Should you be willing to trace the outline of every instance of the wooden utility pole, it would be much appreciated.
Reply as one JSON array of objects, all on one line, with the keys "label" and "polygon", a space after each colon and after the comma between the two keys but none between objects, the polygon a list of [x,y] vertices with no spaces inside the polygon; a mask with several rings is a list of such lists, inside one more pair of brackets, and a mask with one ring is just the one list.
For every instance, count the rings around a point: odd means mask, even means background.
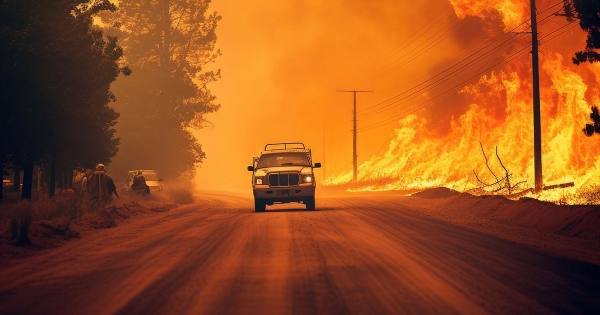
[{"label": "wooden utility pole", "polygon": [[371,90],[337,90],[337,92],[352,92],[354,96],[353,111],[353,181],[356,182],[357,176],[357,112],[356,97],[356,93],[363,92],[374,92]]},{"label": "wooden utility pole", "polygon": [[535,0],[530,0],[531,14],[532,47],[532,72],[533,78],[532,82],[533,86],[533,103],[534,125],[534,161],[535,183],[535,191],[539,192],[543,189],[542,166],[541,133],[540,95],[539,84],[538,48],[537,28],[536,13]]}]

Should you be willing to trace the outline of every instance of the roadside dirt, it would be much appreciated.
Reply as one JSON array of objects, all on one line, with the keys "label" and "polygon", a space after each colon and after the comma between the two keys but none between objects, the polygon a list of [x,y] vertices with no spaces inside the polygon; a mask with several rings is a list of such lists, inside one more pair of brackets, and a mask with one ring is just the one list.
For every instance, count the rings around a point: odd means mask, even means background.
[{"label": "roadside dirt", "polygon": [[[596,280],[600,275],[600,265],[587,263],[505,239],[514,233],[527,240],[529,228],[519,226],[511,230],[510,224],[500,225],[496,221],[478,220],[476,215],[465,217],[462,208],[453,209],[450,203],[467,206],[471,199],[455,195],[437,198],[351,194],[339,197],[319,197],[316,211],[306,211],[302,205],[280,205],[267,208],[266,213],[254,213],[251,196],[226,193],[204,193],[196,197],[196,204],[175,207],[165,212],[144,212],[140,215],[117,219],[117,227],[87,230],[56,248],[37,251],[35,255],[0,259],[0,310],[5,313],[58,313],[131,314],[163,313],[194,314],[313,314],[324,313],[363,314],[432,313],[455,314],[535,314],[588,313],[599,308],[600,285]],[[491,209],[480,197],[480,202],[464,212],[485,213]],[[537,231],[534,235],[576,240],[582,237]],[[488,234],[477,230],[490,229]]]},{"label": "roadside dirt", "polygon": [[[425,198],[394,195],[350,195],[318,198],[317,211],[306,211],[302,205],[280,205],[267,208],[267,213],[254,213],[251,194],[203,193],[196,196],[196,203],[154,212],[151,205],[125,203],[107,212],[117,225],[109,228],[101,214],[73,224],[73,230],[81,231],[79,237],[67,238],[60,233],[60,246],[45,250],[29,249],[29,254],[0,256],[0,310],[7,313],[55,313],[136,314],[161,313],[218,314],[345,313],[505,313],[585,313],[598,308],[600,265],[593,262],[599,254],[597,249],[578,246],[578,242],[597,242],[592,233],[562,235],[543,222],[544,230],[535,230],[523,223],[500,222],[511,215],[519,216],[540,206],[529,201],[511,202],[430,191]],[[58,222],[51,222],[57,231],[67,230]],[[580,216],[593,210],[574,211]],[[535,249],[544,242],[552,246]],[[568,210],[549,208],[551,213]]]},{"label": "roadside dirt", "polygon": [[[165,203],[164,197],[151,200],[133,197],[125,196],[120,199],[115,200],[110,204],[99,209],[91,210],[82,207],[83,215],[73,220],[69,215],[63,215],[53,219],[34,219],[31,223],[28,236],[30,244],[20,244],[12,238],[11,221],[6,213],[0,216],[0,267],[3,259],[8,259],[34,255],[39,251],[58,247],[73,239],[85,238],[93,231],[113,228],[119,225],[127,224],[131,221],[151,216],[158,212],[166,212],[177,207],[174,203]],[[11,209],[11,205],[3,205],[0,210],[5,211],[18,211],[23,209]]]},{"label": "roadside dirt", "polygon": [[437,188],[412,195],[414,206],[428,216],[448,222],[529,246],[561,256],[600,265],[600,206],[591,205],[587,206],[563,205],[558,205],[529,198],[525,198],[515,201],[499,196],[475,196],[458,192],[445,188]]}]

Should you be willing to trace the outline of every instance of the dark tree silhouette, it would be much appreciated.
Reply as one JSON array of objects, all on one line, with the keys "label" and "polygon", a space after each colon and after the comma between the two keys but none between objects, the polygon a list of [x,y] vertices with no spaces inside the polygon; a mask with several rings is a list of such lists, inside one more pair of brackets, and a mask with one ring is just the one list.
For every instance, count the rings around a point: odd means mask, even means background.
[{"label": "dark tree silhouette", "polygon": [[102,20],[111,27],[107,30],[120,37],[128,61],[135,73],[130,79],[117,81],[113,89],[121,95],[116,105],[122,116],[119,120],[118,133],[122,140],[122,145],[113,165],[112,170],[124,175],[128,169],[145,168],[156,169],[163,178],[176,178],[182,175],[193,176],[195,167],[205,156],[201,146],[192,134],[189,128],[202,128],[207,122],[204,114],[216,111],[219,107],[207,85],[220,77],[220,71],[208,71],[203,68],[215,60],[221,53],[215,49],[217,23],[221,18],[216,12],[208,14],[209,0],[163,0],[151,1],[121,0],[116,14],[102,14]]},{"label": "dark tree silhouette", "polygon": [[[119,115],[107,105],[116,98],[108,89],[119,73],[130,73],[126,67],[118,67],[123,53],[115,38],[105,39],[101,29],[93,26],[93,16],[103,11],[117,9],[107,0],[86,2],[79,0],[61,0],[49,1],[17,0],[0,2],[0,52],[1,64],[0,81],[2,85],[2,107],[0,151],[11,156],[14,162],[21,165],[24,173],[22,198],[31,198],[31,188],[34,163],[46,163],[54,165],[58,159],[65,160],[63,164],[73,167],[99,160],[107,162],[115,155],[118,139],[114,138],[113,127]],[[94,151],[94,159],[86,155],[88,151]]]},{"label": "dark tree silhouette", "polygon": [[586,136],[590,137],[595,133],[599,133],[600,135],[600,114],[598,108],[595,106],[592,107],[592,113],[591,111],[590,117],[593,122],[593,124],[586,124],[585,128],[582,130]]},{"label": "dark tree silhouette", "polygon": [[600,47],[600,1],[596,0],[564,0],[565,6],[565,14],[570,22],[577,18],[581,28],[588,33],[585,49],[575,53],[575,55],[572,59],[576,65],[586,62],[594,63],[595,62],[600,61],[600,55],[597,51]]}]

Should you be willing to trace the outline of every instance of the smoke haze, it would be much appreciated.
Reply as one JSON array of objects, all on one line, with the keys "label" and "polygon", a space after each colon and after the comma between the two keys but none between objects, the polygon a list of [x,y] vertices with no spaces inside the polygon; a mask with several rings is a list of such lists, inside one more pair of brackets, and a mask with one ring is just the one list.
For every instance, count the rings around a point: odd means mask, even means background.
[{"label": "smoke haze", "polygon": [[[320,174],[334,181],[345,182],[352,163],[352,93],[336,93],[336,89],[373,89],[374,93],[358,93],[358,153],[363,172],[382,173],[374,165],[386,159],[397,162],[382,163],[379,168],[390,169],[411,157],[405,152],[393,153],[407,121],[397,123],[408,114],[424,119],[424,123],[410,126],[411,132],[419,132],[426,139],[445,141],[450,134],[459,141],[465,134],[474,135],[469,141],[469,151],[453,158],[461,158],[470,154],[481,160],[478,142],[487,142],[488,146],[504,145],[504,150],[518,150],[507,140],[488,136],[481,126],[463,126],[462,134],[452,130],[453,122],[483,115],[478,112],[468,114],[476,103],[497,122],[503,122],[511,112],[510,103],[518,99],[520,104],[530,96],[530,54],[524,53],[520,57],[492,69],[494,65],[505,60],[531,43],[528,32],[528,1],[423,1],[416,5],[412,2],[384,1],[371,2],[359,1],[250,1],[241,3],[228,0],[214,1],[212,5],[223,17],[218,32],[218,46],[223,54],[214,66],[222,69],[222,78],[211,87],[222,107],[219,113],[209,116],[215,127],[195,132],[208,155],[196,178],[199,188],[249,189],[250,176],[244,169],[268,142],[302,141],[314,150],[314,161],[324,162]],[[550,115],[560,115],[560,96],[548,73],[560,65],[577,72],[586,81],[598,81],[598,67],[591,65],[576,67],[570,61],[571,55],[585,44],[585,34],[577,27],[565,29],[566,33],[547,43],[543,35],[557,35],[556,30],[568,24],[565,18],[554,16],[540,22],[540,66],[542,73],[542,104]],[[508,37],[515,39],[505,42],[476,62],[444,81],[435,76],[510,30]],[[538,12],[547,11],[543,17],[560,9],[556,1],[538,1]],[[529,173],[529,153],[514,158],[522,173]],[[570,122],[575,127],[585,124],[587,103],[578,107],[578,122]],[[596,101],[595,88],[583,91],[589,103]],[[518,85],[518,98],[510,95],[510,79]],[[436,154],[445,154],[440,146],[422,146]],[[433,164],[421,154],[417,163]],[[411,87],[430,78],[428,83],[410,91]],[[459,83],[469,80],[467,89]],[[461,170],[467,177],[472,169]],[[497,77],[499,69],[507,72]],[[492,129],[500,124],[496,123],[487,126]],[[393,182],[397,175],[388,175]],[[407,171],[401,167],[396,172]]]},{"label": "smoke haze", "polygon": [[[421,1],[419,7],[410,2],[386,1],[370,2],[358,1],[244,1],[220,0],[212,2],[212,8],[223,16],[218,31],[218,46],[223,53],[214,67],[222,69],[222,78],[211,87],[222,106],[219,112],[208,117],[215,127],[195,132],[207,153],[207,158],[198,172],[197,183],[200,188],[215,188],[247,187],[249,176],[244,170],[267,142],[302,141],[314,150],[314,160],[324,162],[323,174],[332,175],[348,169],[352,161],[352,93],[336,93],[336,89],[376,89],[375,93],[358,95],[358,108],[369,106],[394,94],[377,91],[377,87],[389,88],[408,82],[410,77],[424,75],[431,66],[448,59],[461,45],[450,41],[444,45],[443,52],[432,51],[392,74],[384,75],[385,57],[394,53],[395,47],[423,25],[429,15],[452,10],[447,1]],[[359,161],[363,161],[379,151],[388,141],[393,124],[375,131],[359,135]],[[376,122],[388,113],[370,120],[359,118],[359,125]],[[440,22],[444,24],[456,18],[453,14],[449,14]],[[219,183],[224,178],[228,178],[227,183]]]}]

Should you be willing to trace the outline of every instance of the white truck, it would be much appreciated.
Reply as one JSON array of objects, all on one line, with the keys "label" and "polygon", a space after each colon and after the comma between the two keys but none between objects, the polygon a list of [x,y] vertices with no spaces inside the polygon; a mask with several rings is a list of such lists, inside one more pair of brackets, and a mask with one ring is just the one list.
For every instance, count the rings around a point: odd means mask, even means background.
[{"label": "white truck", "polygon": [[305,204],[307,210],[315,210],[315,196],[316,182],[313,169],[321,167],[321,163],[312,164],[312,157],[311,150],[306,148],[303,143],[297,142],[290,142],[288,143],[274,143],[265,145],[264,150],[259,157],[254,157],[252,166],[248,166],[247,170],[252,172],[252,185],[256,212],[264,212],[267,205],[272,205],[278,203],[285,203],[296,202]]}]

